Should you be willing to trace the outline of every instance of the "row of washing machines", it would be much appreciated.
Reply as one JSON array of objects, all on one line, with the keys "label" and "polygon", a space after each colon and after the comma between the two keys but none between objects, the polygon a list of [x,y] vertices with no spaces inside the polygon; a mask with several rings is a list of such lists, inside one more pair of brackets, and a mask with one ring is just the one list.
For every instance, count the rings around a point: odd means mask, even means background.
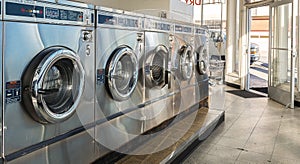
[{"label": "row of washing machines", "polygon": [[205,101],[208,96],[208,84],[207,67],[208,63],[207,32],[203,29],[192,24],[186,24],[165,19],[73,2],[60,0],[42,0],[38,1],[2,0],[1,5],[0,42],[2,83],[1,92],[1,127],[0,131],[1,161],[11,163],[89,163],[103,156],[112,151],[116,151],[123,145],[167,120],[190,108],[201,101]]}]

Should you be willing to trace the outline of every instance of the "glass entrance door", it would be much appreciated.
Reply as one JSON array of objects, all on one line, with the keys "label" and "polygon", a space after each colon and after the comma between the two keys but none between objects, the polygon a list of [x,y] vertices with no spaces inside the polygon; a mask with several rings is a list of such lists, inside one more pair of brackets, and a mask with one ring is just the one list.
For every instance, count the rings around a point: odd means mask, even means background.
[{"label": "glass entrance door", "polygon": [[296,4],[298,0],[286,0],[284,1],[276,1],[270,5],[270,28],[269,63],[270,63],[269,70],[269,97],[274,100],[291,108],[294,108],[295,82],[295,75],[296,69],[295,64],[296,52],[295,48],[296,44],[296,39],[295,35],[296,31],[296,17],[297,9]]}]

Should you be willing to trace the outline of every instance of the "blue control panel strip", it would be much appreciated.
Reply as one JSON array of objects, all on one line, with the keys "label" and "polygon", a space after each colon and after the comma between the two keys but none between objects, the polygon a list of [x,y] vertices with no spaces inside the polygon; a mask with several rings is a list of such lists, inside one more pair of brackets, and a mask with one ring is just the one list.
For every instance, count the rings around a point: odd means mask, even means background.
[{"label": "blue control panel strip", "polygon": [[116,25],[124,27],[128,27],[137,28],[139,27],[138,19],[128,18],[120,17],[109,15],[103,14],[99,14],[98,17],[98,22],[99,24],[112,25]]},{"label": "blue control panel strip", "polygon": [[44,18],[44,7],[42,6],[29,5],[25,4],[20,4],[16,3],[6,2],[6,13],[7,15],[20,16],[29,17]]},{"label": "blue control panel strip", "polygon": [[101,24],[115,25],[116,23],[116,17],[115,17],[108,15],[104,15],[100,14],[102,15],[98,15],[98,23]]},{"label": "blue control panel strip", "polygon": [[196,29],[195,33],[198,34],[205,34],[205,30],[203,29]]},{"label": "blue control panel strip", "polygon": [[70,10],[48,7],[33,5],[14,3],[10,2],[6,2],[6,15],[17,16],[29,17],[38,18],[42,18],[58,20],[74,21],[79,22],[83,22],[83,12]]},{"label": "blue control panel strip", "polygon": [[67,10],[55,8],[46,7],[45,10],[45,17],[48,19],[65,20],[72,21],[76,21],[83,22],[83,12]]},{"label": "blue control panel strip", "polygon": [[181,32],[192,33],[192,28],[191,27],[187,27],[179,25],[175,25],[175,31],[177,32]]},{"label": "blue control panel strip", "polygon": [[171,30],[171,26],[172,25],[163,23],[157,22],[155,24],[155,29],[166,31],[170,31]]}]

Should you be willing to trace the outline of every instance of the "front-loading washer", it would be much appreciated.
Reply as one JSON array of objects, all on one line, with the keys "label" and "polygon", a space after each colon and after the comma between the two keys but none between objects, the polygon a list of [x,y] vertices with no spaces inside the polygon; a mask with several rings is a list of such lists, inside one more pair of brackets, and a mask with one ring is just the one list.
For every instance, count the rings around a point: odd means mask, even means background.
[{"label": "front-loading washer", "polygon": [[182,99],[179,111],[187,110],[195,104],[194,98],[195,94],[195,90],[194,59],[194,26],[190,24],[178,22],[175,22],[175,27],[174,31],[175,31],[173,38],[174,42],[172,51],[171,55],[171,59],[172,71],[176,78],[175,77],[174,85],[176,85],[175,90],[179,91]]},{"label": "front-loading washer", "polygon": [[209,62],[209,58],[208,51],[209,53],[208,38],[208,32],[206,29],[199,26],[195,26],[195,56],[196,54],[195,63],[195,73],[197,85],[196,85],[195,89],[196,97],[195,95],[196,102],[199,102],[207,98],[208,98],[209,92],[209,82],[208,84],[209,78],[208,74]]},{"label": "front-loading washer", "polygon": [[[143,16],[135,13],[102,7],[97,7],[96,50],[96,75],[97,79],[96,90],[96,117],[95,117],[97,124],[95,133],[95,137],[98,144],[98,150],[103,150],[102,146],[114,151],[138,136],[143,132],[143,116],[140,110],[143,108],[144,88],[144,81],[141,77],[141,73],[143,69],[142,63],[144,55],[144,34],[142,30],[143,28]],[[100,157],[101,156],[108,152],[104,149],[105,151],[98,151]]]},{"label": "front-loading washer", "polygon": [[144,130],[147,131],[159,125],[165,121],[173,117],[175,113],[173,109],[174,95],[174,90],[172,84],[172,80],[173,76],[170,70],[171,68],[170,54],[172,50],[172,37],[174,30],[174,24],[170,20],[156,17],[146,16],[145,19],[145,57],[143,65],[144,70],[143,74],[145,81],[145,100],[144,117],[145,121]]},{"label": "front-loading washer", "polygon": [[3,133],[4,158],[5,162],[40,163],[87,163],[94,160],[94,149],[93,138],[85,127],[94,121],[94,85],[95,81],[94,74],[94,45],[93,41],[94,27],[91,19],[93,11],[92,6],[68,1],[27,1],[5,0],[3,4],[3,76],[4,102],[3,123],[6,128]]}]

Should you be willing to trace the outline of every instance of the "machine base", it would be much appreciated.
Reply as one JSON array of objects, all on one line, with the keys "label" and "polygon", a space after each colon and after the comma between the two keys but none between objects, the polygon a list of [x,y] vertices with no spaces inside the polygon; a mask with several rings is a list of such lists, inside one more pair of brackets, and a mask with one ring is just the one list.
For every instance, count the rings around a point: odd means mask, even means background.
[{"label": "machine base", "polygon": [[[145,161],[149,163],[179,163],[185,159],[197,146],[200,143],[208,137],[224,120],[225,116],[225,112],[223,111],[212,110],[207,108],[207,104],[208,99],[205,99],[193,106],[193,107],[177,116],[175,117],[180,117],[179,121],[174,121],[174,118],[164,122],[158,127],[154,128],[142,135],[144,139],[139,138],[135,139],[126,146],[124,148],[128,150],[128,154],[140,154],[138,155],[127,155],[115,152],[110,153],[104,157],[94,162],[97,163],[126,163],[130,164],[133,163],[141,163]],[[185,131],[186,126],[186,122],[192,118],[194,120],[191,125],[189,129]],[[174,141],[173,145],[162,147],[162,145],[166,145],[166,142],[171,142],[169,141]],[[180,139],[177,139],[181,132],[185,132]],[[168,128],[168,132],[160,132],[165,129]],[[145,139],[145,135],[151,136]],[[141,152],[145,152],[146,154],[141,154]],[[160,151],[153,151],[158,150]]]}]

